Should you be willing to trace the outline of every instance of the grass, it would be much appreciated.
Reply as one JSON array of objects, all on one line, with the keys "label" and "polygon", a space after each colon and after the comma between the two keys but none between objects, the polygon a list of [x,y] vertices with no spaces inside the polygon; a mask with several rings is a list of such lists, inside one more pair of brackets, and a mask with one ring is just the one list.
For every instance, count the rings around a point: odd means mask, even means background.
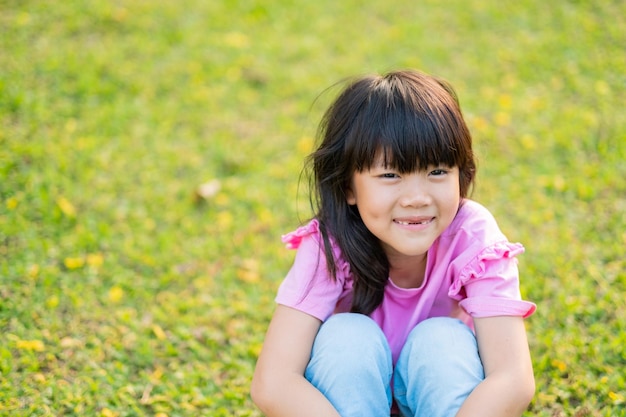
[{"label": "grass", "polygon": [[298,181],[302,159],[311,150],[316,123],[335,90],[318,96],[326,87],[347,76],[411,66],[446,78],[457,88],[480,157],[479,180],[473,196],[492,210],[511,240],[524,242],[527,250],[520,263],[524,296],[538,303],[538,312],[527,321],[538,389],[526,416],[626,416],[626,277],[624,255],[626,240],[626,70],[624,5],[621,1],[468,1],[378,2],[212,1],[184,0],[175,2],[75,0],[61,2],[0,0],[0,381],[0,414],[15,416],[260,416],[248,396],[248,385],[273,307],[273,296],[294,255],[281,246],[279,235],[291,230],[309,215],[307,199]]}]

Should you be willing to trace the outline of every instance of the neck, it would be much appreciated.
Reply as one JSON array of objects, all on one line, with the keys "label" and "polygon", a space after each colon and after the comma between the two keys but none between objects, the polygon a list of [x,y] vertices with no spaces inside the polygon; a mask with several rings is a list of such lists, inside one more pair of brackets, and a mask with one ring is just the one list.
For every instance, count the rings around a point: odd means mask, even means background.
[{"label": "neck", "polygon": [[401,259],[390,259],[390,269],[389,276],[395,285],[402,288],[417,288],[421,286],[424,280],[425,276],[427,260],[427,253],[419,256],[408,258],[404,257]]}]

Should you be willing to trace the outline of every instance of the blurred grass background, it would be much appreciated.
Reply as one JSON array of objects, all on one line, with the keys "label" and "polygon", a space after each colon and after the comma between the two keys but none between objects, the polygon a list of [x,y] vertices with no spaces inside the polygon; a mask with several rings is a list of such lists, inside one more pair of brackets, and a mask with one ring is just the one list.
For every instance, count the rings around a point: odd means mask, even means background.
[{"label": "blurred grass background", "polygon": [[623,1],[527,0],[512,2],[485,0],[356,2],[274,0],[84,1],[0,0],[0,416],[261,416],[249,400],[248,385],[272,310],[274,294],[294,255],[283,248],[278,237],[309,216],[307,196],[299,178],[303,158],[312,149],[316,123],[335,90],[319,95],[330,85],[350,75],[412,67],[446,78],[456,87],[475,141],[480,163],[475,198],[490,208],[511,240],[523,242],[528,250],[520,261],[523,296],[538,303],[538,312],[527,321],[537,380],[537,394],[526,416],[626,416],[626,274],[625,270],[626,220],[626,7]]}]

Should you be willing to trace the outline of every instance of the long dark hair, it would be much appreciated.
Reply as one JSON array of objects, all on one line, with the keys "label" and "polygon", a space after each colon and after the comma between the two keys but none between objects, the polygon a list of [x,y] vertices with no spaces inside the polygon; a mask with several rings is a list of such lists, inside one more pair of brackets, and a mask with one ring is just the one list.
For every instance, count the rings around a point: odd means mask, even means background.
[{"label": "long dark hair", "polygon": [[312,172],[310,177],[312,193],[311,201],[320,225],[328,271],[336,277],[336,262],[331,247],[331,238],[338,245],[344,258],[349,263],[354,282],[351,312],[370,314],[382,301],[389,273],[389,262],[379,240],[366,228],[356,208],[347,204],[346,195],[353,173],[368,170],[382,150],[386,165],[403,173],[426,169],[430,165],[458,166],[461,198],[466,197],[474,179],[476,167],[473,154],[471,136],[463,118],[456,94],[449,84],[442,80],[419,72],[406,70],[357,78],[347,85],[324,114],[318,130],[319,147],[309,156],[308,162]]}]

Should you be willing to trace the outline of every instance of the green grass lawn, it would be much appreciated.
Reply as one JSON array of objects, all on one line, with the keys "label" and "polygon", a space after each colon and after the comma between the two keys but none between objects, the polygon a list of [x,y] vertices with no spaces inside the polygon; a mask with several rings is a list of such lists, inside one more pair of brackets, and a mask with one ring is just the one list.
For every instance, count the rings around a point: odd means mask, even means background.
[{"label": "green grass lawn", "polygon": [[319,94],[344,76],[411,67],[444,77],[456,87],[475,141],[480,163],[475,198],[490,208],[511,240],[522,242],[528,250],[520,259],[523,296],[538,303],[538,312],[527,322],[538,390],[526,416],[626,416],[626,67],[626,8],[623,1],[531,0],[508,2],[485,0],[359,2],[355,1],[99,0],[0,0],[0,414],[15,416],[261,416],[249,399],[248,386],[273,306],[274,295],[294,256],[279,240],[310,215],[305,183],[298,181],[303,158],[312,149],[316,123],[335,90]]}]

